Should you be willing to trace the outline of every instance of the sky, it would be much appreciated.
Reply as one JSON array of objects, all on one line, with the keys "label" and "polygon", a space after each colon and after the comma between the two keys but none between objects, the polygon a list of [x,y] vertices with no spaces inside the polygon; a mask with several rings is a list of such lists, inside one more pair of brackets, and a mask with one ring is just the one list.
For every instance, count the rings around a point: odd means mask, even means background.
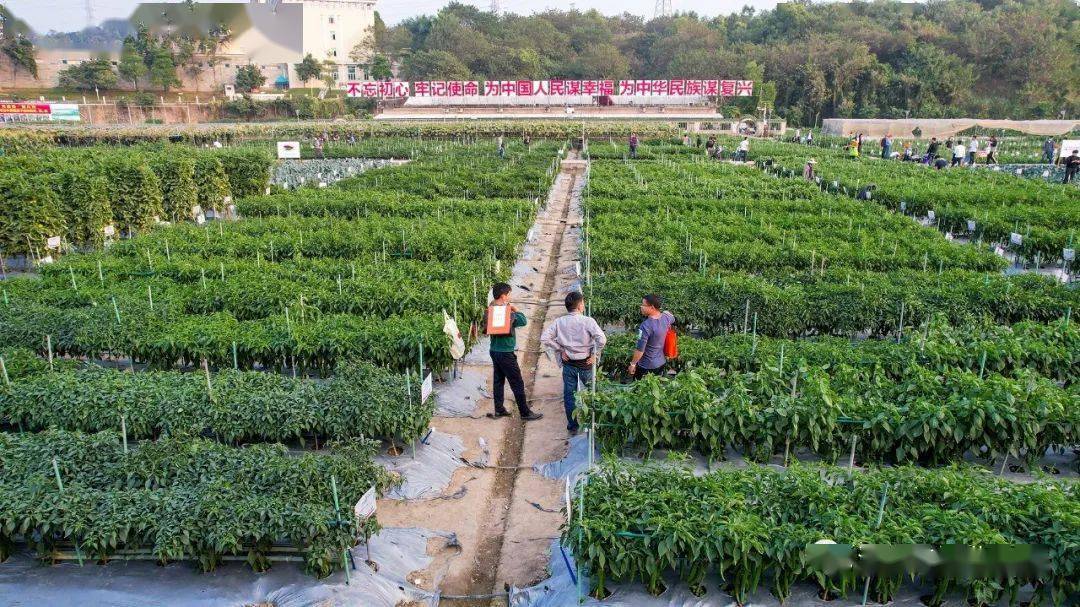
[{"label": "sky", "polygon": [[[18,17],[24,20],[40,34],[50,30],[65,31],[78,31],[87,25],[87,1],[92,4],[95,24],[107,19],[128,18],[139,0],[0,0]],[[553,0],[499,0],[501,10],[525,15],[551,8],[566,9],[572,6],[580,10],[596,9],[605,14],[628,12],[653,17],[656,0],[577,0],[570,2],[557,2]],[[675,12],[692,11],[706,15],[726,14],[740,10],[745,4],[760,9],[771,9],[777,4],[777,0],[672,0]],[[376,8],[387,23],[392,24],[416,14],[433,14],[450,0],[378,0]],[[475,0],[468,2],[486,9],[490,7],[490,0]]]}]

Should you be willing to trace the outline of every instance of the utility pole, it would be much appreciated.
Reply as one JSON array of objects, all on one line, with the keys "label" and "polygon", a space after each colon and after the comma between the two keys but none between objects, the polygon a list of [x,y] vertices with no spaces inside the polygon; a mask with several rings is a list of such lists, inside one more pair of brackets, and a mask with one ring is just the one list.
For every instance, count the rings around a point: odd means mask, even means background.
[{"label": "utility pole", "polygon": [[654,12],[654,18],[660,18],[671,17],[673,14],[673,8],[672,4],[673,0],[656,0]]}]

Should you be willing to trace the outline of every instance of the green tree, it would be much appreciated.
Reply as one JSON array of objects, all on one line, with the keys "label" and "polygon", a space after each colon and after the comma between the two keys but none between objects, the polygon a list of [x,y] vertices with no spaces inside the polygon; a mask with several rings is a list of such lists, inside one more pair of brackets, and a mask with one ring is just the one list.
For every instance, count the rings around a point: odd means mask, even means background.
[{"label": "green tree", "polygon": [[124,41],[119,61],[118,70],[120,77],[127,81],[132,83],[133,87],[137,90],[139,89],[139,82],[147,73],[148,69],[136,47],[133,39],[128,38]]},{"label": "green tree", "polygon": [[374,55],[371,61],[367,65],[368,74],[371,79],[376,80],[390,80],[393,76],[391,64],[388,58],[384,55],[380,53]]},{"label": "green tree", "polygon": [[8,58],[12,65],[12,74],[13,80],[19,68],[30,74],[34,79],[38,79],[38,69],[35,56],[36,52],[33,43],[27,38],[20,34],[13,37],[7,37],[0,42],[0,51]]},{"label": "green tree", "polygon": [[323,72],[323,65],[309,53],[298,63],[293,65],[298,78],[302,82],[306,84],[309,80],[322,78]]},{"label": "green tree", "polygon": [[59,86],[66,88],[90,91],[97,89],[104,90],[115,88],[118,83],[118,78],[107,56],[100,56],[94,59],[85,61],[77,65],[70,65],[59,73]]},{"label": "green tree", "polygon": [[265,83],[266,78],[255,64],[248,64],[238,68],[235,79],[235,86],[238,91],[245,92],[249,92],[260,87]]},{"label": "green tree", "polygon": [[413,53],[404,60],[403,71],[406,80],[423,80],[427,79],[442,80],[462,80],[469,79],[471,75],[464,63],[453,54],[447,51],[439,50],[435,51],[421,51]]},{"label": "green tree", "polygon": [[181,84],[176,72],[176,66],[171,52],[165,48],[158,48],[154,50],[149,71],[149,79],[151,83],[161,88],[163,92],[168,92],[170,88],[179,86]]}]

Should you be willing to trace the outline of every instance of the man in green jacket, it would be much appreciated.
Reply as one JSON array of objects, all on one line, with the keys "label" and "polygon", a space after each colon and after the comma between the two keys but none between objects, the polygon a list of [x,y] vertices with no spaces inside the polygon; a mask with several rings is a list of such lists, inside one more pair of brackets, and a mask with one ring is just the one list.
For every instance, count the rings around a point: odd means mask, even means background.
[{"label": "man in green jacket", "polygon": [[[539,420],[543,415],[530,410],[527,403],[524,383],[515,353],[516,345],[515,328],[527,326],[527,317],[510,303],[511,285],[500,282],[492,287],[493,305],[509,305],[512,313],[512,328],[509,335],[491,335],[490,354],[493,365],[493,396],[495,412],[491,417],[498,418],[512,415],[504,406],[504,381],[509,383],[521,417],[525,421]],[[488,323],[484,318],[484,327]]]}]

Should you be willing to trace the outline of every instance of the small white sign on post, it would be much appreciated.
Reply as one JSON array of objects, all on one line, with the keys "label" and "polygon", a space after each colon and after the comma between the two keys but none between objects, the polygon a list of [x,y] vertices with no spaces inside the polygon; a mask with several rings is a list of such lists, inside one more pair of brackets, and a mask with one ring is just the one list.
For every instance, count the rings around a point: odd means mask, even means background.
[{"label": "small white sign on post", "polygon": [[115,227],[111,224],[103,227],[104,237],[111,237],[115,236]]},{"label": "small white sign on post", "polygon": [[191,215],[193,219],[197,219],[203,213],[201,205],[194,205],[191,209]]},{"label": "small white sign on post", "polygon": [[47,238],[46,249],[57,250],[61,247],[62,237],[57,236]]},{"label": "small white sign on post", "polygon": [[1021,234],[1014,232],[1010,234],[1010,243],[1017,245],[1022,245],[1023,238]]},{"label": "small white sign on post", "polygon": [[200,213],[195,217],[195,221],[197,225],[202,225],[206,223],[206,217],[204,213]]},{"label": "small white sign on post", "polygon": [[301,147],[299,141],[279,141],[277,144],[277,155],[278,159],[301,159]]},{"label": "small white sign on post", "polygon": [[932,222],[936,220],[936,215],[935,211],[931,210],[929,211],[928,212],[928,220]]},{"label": "small white sign on post", "polygon": [[972,220],[968,219],[966,223],[967,223],[967,227],[968,231],[973,232],[976,230],[976,220]]},{"label": "small white sign on post", "polygon": [[954,237],[951,232],[951,231],[946,233],[945,237],[947,241],[951,241],[955,238]]},{"label": "small white sign on post", "polygon": [[900,204],[900,210],[901,212],[905,212],[907,207],[906,202],[907,201],[901,201]]},{"label": "small white sign on post", "polygon": [[354,507],[354,514],[359,525],[376,513],[376,489],[373,485],[358,501]]},{"label": "small white sign on post", "polygon": [[425,377],[422,384],[421,389],[421,403],[424,403],[429,398],[433,391],[433,383],[432,374],[428,373]]},{"label": "small white sign on post", "polygon": [[1075,258],[1075,250],[1071,248],[1064,248],[1063,251],[1063,261],[1073,261]]}]

